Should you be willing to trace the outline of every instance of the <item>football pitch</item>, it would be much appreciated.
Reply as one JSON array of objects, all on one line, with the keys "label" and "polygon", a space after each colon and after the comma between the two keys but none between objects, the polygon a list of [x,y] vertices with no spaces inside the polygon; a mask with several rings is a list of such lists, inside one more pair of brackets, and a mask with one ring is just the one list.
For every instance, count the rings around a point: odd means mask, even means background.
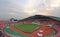
[{"label": "football pitch", "polygon": [[38,29],[38,28],[42,28],[42,25],[38,25],[30,24],[18,24],[14,25],[16,28],[22,31],[27,33],[31,33]]}]

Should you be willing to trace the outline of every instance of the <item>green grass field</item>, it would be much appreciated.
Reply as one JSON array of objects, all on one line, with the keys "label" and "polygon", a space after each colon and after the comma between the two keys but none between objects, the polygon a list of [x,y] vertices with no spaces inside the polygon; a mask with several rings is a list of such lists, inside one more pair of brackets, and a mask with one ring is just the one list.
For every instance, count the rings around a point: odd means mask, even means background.
[{"label": "green grass field", "polygon": [[43,27],[41,26],[43,25],[39,25],[27,24],[18,24],[20,25],[16,24],[15,27],[18,28],[18,29],[24,31],[22,32],[31,33],[33,32],[39,28]]}]

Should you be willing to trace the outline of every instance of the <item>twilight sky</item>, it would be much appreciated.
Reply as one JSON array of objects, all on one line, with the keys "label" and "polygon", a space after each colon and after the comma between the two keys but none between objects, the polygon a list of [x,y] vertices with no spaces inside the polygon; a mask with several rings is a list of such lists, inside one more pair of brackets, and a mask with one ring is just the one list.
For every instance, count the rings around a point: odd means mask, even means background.
[{"label": "twilight sky", "polygon": [[60,0],[0,0],[0,19],[7,19],[12,18],[12,17],[17,19],[21,19],[34,15],[38,14],[41,15],[54,16],[60,17]]}]

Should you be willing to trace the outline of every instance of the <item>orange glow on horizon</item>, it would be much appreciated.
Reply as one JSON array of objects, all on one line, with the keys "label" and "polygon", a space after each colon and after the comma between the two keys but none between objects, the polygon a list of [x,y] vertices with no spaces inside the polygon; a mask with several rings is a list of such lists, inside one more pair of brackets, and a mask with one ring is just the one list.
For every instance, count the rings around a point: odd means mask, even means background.
[{"label": "orange glow on horizon", "polygon": [[53,14],[49,13],[51,12],[46,11],[38,13],[37,14],[48,16]]}]

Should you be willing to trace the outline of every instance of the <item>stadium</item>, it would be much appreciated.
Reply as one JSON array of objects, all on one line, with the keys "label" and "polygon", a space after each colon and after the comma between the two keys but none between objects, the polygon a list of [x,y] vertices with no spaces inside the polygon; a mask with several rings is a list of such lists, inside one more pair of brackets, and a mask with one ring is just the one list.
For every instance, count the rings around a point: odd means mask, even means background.
[{"label": "stadium", "polygon": [[20,20],[19,20],[16,22],[12,21],[8,22],[4,21],[0,21],[0,22],[4,22],[2,23],[0,23],[1,24],[4,24],[2,25],[1,25],[1,29],[0,30],[4,30],[2,31],[3,35],[3,36],[10,37],[59,37],[60,35],[59,36],[60,32],[60,22],[59,24],[60,20],[59,22],[58,17],[54,17],[56,18],[50,16],[36,15],[34,16],[33,16]]}]

